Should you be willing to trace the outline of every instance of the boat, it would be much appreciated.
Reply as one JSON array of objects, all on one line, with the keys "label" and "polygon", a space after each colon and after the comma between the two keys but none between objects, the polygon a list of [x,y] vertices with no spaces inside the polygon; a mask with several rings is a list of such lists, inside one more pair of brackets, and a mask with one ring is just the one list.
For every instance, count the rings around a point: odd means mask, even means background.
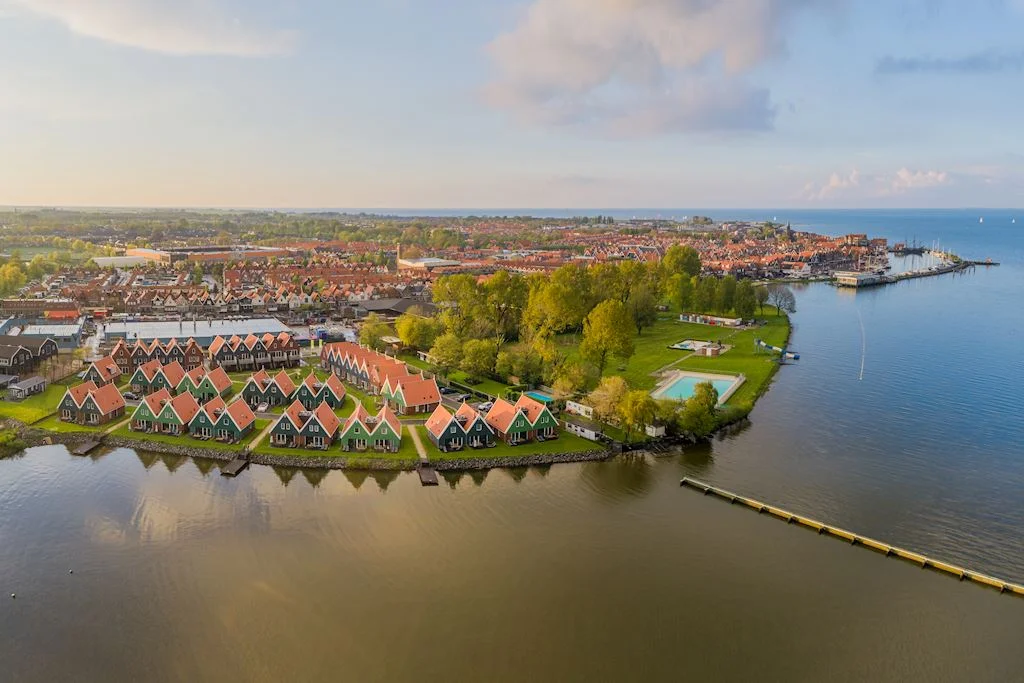
[{"label": "boat", "polygon": [[982,216],[981,218],[980,216],[979,221],[980,224],[984,222],[984,220]]}]

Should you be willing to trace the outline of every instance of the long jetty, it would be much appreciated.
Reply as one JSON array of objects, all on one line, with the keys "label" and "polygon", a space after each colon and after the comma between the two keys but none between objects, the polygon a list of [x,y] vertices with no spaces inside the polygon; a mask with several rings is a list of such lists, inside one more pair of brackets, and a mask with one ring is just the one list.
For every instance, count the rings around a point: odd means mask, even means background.
[{"label": "long jetty", "polygon": [[766,513],[789,524],[796,524],[815,531],[820,535],[828,535],[883,554],[887,557],[896,557],[916,564],[923,568],[935,570],[957,578],[962,581],[966,580],[995,589],[1002,593],[1009,593],[1024,597],[1024,586],[1016,584],[942,561],[871,538],[763,503],[684,476],[679,485],[699,491],[706,495],[714,495],[733,504],[739,504],[761,513]]}]

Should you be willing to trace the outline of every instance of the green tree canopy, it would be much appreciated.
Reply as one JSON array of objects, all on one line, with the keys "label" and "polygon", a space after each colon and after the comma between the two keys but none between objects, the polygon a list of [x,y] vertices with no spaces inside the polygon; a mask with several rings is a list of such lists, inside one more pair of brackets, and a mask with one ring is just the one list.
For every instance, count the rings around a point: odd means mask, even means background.
[{"label": "green tree canopy", "polygon": [[633,320],[624,304],[615,300],[607,300],[597,305],[587,317],[584,326],[583,340],[580,345],[581,354],[597,366],[599,374],[603,374],[609,356],[616,356],[626,361],[634,352],[632,333]]}]

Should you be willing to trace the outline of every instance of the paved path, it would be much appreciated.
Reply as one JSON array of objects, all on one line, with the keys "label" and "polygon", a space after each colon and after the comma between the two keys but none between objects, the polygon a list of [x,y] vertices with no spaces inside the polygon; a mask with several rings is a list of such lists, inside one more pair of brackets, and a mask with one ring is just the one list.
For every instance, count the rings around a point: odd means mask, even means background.
[{"label": "paved path", "polygon": [[419,436],[418,429],[408,427],[407,429],[413,441],[415,447],[421,460],[428,460],[427,455],[423,444]]},{"label": "paved path", "polygon": [[131,418],[129,417],[116,423],[107,429],[103,431],[103,436],[111,434],[121,428],[130,423]]},{"label": "paved path", "polygon": [[251,441],[245,450],[252,453],[256,448],[270,432],[277,422],[270,422],[263,430],[253,441]]}]

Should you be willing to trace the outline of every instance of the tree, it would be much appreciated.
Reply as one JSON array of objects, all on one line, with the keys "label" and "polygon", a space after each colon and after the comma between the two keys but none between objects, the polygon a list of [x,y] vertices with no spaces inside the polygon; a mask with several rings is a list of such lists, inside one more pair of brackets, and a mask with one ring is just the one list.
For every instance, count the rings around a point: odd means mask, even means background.
[{"label": "tree", "polygon": [[419,307],[413,306],[404,314],[398,317],[395,322],[396,335],[400,338],[405,346],[420,350],[430,349],[436,338],[441,332],[443,327],[437,319],[425,316]]},{"label": "tree", "polygon": [[635,390],[627,393],[620,404],[620,414],[622,422],[626,429],[626,441],[628,442],[633,431],[642,432],[653,422],[658,410],[658,405],[646,390]]},{"label": "tree", "polygon": [[790,288],[782,284],[774,284],[769,287],[768,292],[767,302],[777,308],[777,312],[781,315],[782,312],[792,313],[796,313],[796,300],[795,296]]},{"label": "tree", "polygon": [[678,274],[673,276],[668,285],[670,298],[672,302],[680,311],[685,313],[693,307],[694,299],[694,291],[693,278],[684,274]]},{"label": "tree", "polygon": [[726,314],[734,308],[737,284],[736,278],[730,274],[721,279],[718,284],[717,309]]},{"label": "tree", "polygon": [[669,247],[661,261],[662,270],[666,279],[679,274],[691,277],[699,275],[701,271],[701,263],[699,254],[693,247],[676,244]]},{"label": "tree", "polygon": [[588,395],[587,402],[593,408],[595,417],[601,422],[606,423],[616,422],[620,414],[619,409],[622,402],[628,391],[628,386],[623,378],[619,376],[603,377],[597,388]]},{"label": "tree", "polygon": [[717,303],[718,295],[717,278],[710,276],[699,278],[695,289],[693,305],[695,312],[700,313],[708,313],[712,311]]},{"label": "tree", "polygon": [[757,302],[755,294],[755,289],[752,283],[748,280],[743,280],[737,284],[734,308],[738,317],[745,319],[751,319],[754,315]]},{"label": "tree", "polygon": [[756,301],[762,314],[764,311],[764,306],[768,299],[769,293],[767,286],[756,286],[754,292]]},{"label": "tree", "polygon": [[453,369],[459,366],[462,356],[463,345],[460,339],[455,335],[451,333],[446,333],[436,338],[430,350],[429,354],[433,363],[442,374],[447,374]]},{"label": "tree", "polygon": [[466,341],[461,349],[462,357],[459,366],[472,380],[480,380],[490,374],[494,369],[496,358],[496,348],[490,340],[478,340],[472,339]]},{"label": "tree", "polygon": [[693,395],[686,401],[680,418],[680,427],[684,430],[699,438],[705,437],[715,430],[717,423],[716,412],[718,400],[718,392],[710,382],[703,382],[696,385]]},{"label": "tree", "polygon": [[204,272],[202,266],[198,263],[196,263],[191,276],[192,284],[197,286],[203,283]]},{"label": "tree", "polygon": [[653,325],[657,319],[657,299],[650,283],[644,282],[632,288],[626,303],[639,336],[643,328]]},{"label": "tree", "polygon": [[616,356],[626,361],[634,352],[632,333],[633,321],[624,304],[615,300],[607,300],[597,305],[586,318],[584,325],[583,339],[580,345],[580,351],[583,357],[591,361],[597,366],[599,374],[603,374],[609,356]]},{"label": "tree", "polygon": [[384,348],[382,337],[390,335],[390,329],[382,317],[375,313],[370,313],[362,324],[359,335],[360,344],[379,351]]},{"label": "tree", "polygon": [[574,361],[566,361],[558,368],[552,387],[555,391],[555,398],[559,400],[569,398],[590,386],[596,381],[596,369],[591,365]]},{"label": "tree", "polygon": [[518,383],[533,384],[540,382],[542,378],[544,366],[543,360],[531,347],[524,344],[521,344],[513,349],[503,350],[498,354],[495,365],[495,373],[506,380],[517,379]]},{"label": "tree", "polygon": [[485,315],[492,328],[496,343],[499,346],[509,339],[517,336],[523,313],[526,307],[529,294],[529,287],[524,277],[504,270],[499,270],[482,284],[482,307]]}]

